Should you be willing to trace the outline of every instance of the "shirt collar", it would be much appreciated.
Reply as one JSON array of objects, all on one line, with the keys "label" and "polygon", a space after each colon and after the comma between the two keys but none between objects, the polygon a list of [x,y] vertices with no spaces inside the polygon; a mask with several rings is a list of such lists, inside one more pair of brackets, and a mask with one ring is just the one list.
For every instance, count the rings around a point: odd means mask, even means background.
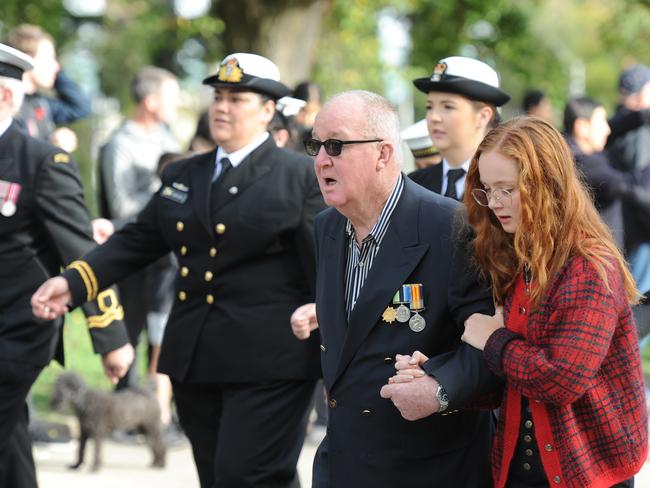
[{"label": "shirt collar", "polygon": [[11,125],[14,118],[10,117],[5,120],[6,121],[0,122],[0,137],[6,132]]},{"label": "shirt collar", "polygon": [[233,168],[237,167],[246,157],[265,142],[270,135],[268,132],[265,132],[242,148],[231,153],[227,153],[221,146],[218,147],[216,157],[216,161],[218,162],[225,157],[229,159]]},{"label": "shirt collar", "polygon": [[[446,180],[448,171],[452,169],[457,169],[458,167],[451,167],[448,162],[444,159],[443,158],[442,164],[443,176],[443,180]],[[470,158],[459,167],[465,170],[466,175],[468,171],[471,163],[471,158]]]}]

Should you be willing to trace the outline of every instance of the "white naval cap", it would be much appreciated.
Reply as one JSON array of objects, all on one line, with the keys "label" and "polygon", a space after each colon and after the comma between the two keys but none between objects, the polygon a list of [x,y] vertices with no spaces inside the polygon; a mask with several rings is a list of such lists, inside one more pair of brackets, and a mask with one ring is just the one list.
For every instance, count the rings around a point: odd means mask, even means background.
[{"label": "white naval cap", "polygon": [[34,66],[33,58],[22,52],[14,48],[4,44],[0,44],[0,76],[8,77],[22,80],[23,71],[33,70]]},{"label": "white naval cap", "polygon": [[439,153],[439,151],[434,145],[429,135],[426,119],[423,119],[402,130],[401,135],[402,138],[409,147],[414,157],[424,157],[433,155]]},{"label": "white naval cap", "polygon": [[463,95],[473,100],[491,103],[497,106],[503,105],[509,101],[511,97],[500,88],[498,73],[484,62],[475,59],[459,56],[452,56],[440,60],[434,68],[432,75],[428,78],[420,78],[413,81],[414,85],[421,91],[427,93],[432,91],[447,92]]},{"label": "white naval cap", "polygon": [[280,81],[280,73],[277,65],[270,60],[260,55],[249,53],[234,53],[225,57],[221,62],[218,73],[205,79],[202,83],[215,87],[219,86],[238,87],[270,96],[276,100],[290,94],[290,89]]},{"label": "white naval cap", "polygon": [[308,103],[304,100],[288,96],[285,96],[276,101],[276,110],[280,111],[285,117],[289,117],[295,115]]}]

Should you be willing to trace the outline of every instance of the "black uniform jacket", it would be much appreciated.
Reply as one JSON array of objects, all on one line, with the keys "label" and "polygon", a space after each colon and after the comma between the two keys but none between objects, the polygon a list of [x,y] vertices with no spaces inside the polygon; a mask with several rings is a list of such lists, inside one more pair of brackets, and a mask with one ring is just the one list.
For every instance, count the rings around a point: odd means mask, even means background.
[{"label": "black uniform jacket", "polygon": [[[33,316],[30,303],[31,296],[46,279],[59,274],[61,268],[94,247],[91,227],[77,168],[68,155],[52,145],[29,136],[14,122],[0,138],[0,182],[21,185],[14,215],[0,215],[0,359],[22,362],[43,366],[50,361],[55,347],[59,321],[45,322]],[[110,289],[101,293],[101,303],[93,302],[85,305],[84,310],[89,322],[92,341],[96,352],[106,353],[129,342],[121,319],[123,312],[114,291]]]},{"label": "black uniform jacket", "polygon": [[[161,187],[136,219],[115,234],[103,245],[83,258],[100,286],[117,282],[172,250],[178,259],[179,271],[175,285],[175,299],[164,336],[160,361],[160,371],[179,381],[200,382],[242,382],[312,378],[319,377],[318,336],[301,342],[292,335],[289,316],[299,305],[312,301],[315,275],[314,217],[324,206],[311,160],[294,152],[277,148],[271,137],[217,181],[216,186],[211,182],[215,166],[215,151],[172,164],[164,171]],[[88,292],[79,273],[70,269],[64,274],[70,281],[75,304],[82,302]]]},{"label": "black uniform jacket", "polygon": [[[333,488],[410,486],[415,488],[491,486],[489,454],[493,424],[489,413],[460,409],[475,395],[498,386],[498,381],[487,370],[480,351],[461,343],[464,320],[474,312],[493,314],[491,293],[478,279],[467,259],[468,243],[460,205],[451,199],[432,193],[405,178],[405,186],[379,250],[348,321],[345,312],[344,285],[347,248],[346,219],[334,209],[321,213],[316,222],[318,268],[316,304],[322,343],[321,359],[330,410],[327,435],[317,452],[314,468],[314,488]],[[403,419],[391,401],[380,398],[380,389],[394,373],[395,354],[412,354],[416,349],[433,358],[424,366],[448,391],[450,403],[447,412],[413,422]],[[423,331],[415,332],[405,323],[384,321],[385,313],[402,284],[423,284],[424,310],[419,313],[427,322]]]},{"label": "black uniform jacket", "polygon": [[441,194],[443,173],[442,163],[419,169],[412,172],[407,176],[413,181],[435,193]]}]

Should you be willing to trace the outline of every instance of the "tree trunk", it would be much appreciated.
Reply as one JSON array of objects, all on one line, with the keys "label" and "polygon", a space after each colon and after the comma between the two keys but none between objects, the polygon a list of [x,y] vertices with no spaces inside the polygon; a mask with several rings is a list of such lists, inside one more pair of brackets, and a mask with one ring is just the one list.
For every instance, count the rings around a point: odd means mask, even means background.
[{"label": "tree trunk", "polygon": [[282,81],[292,88],[298,83],[309,78],[314,61],[315,49],[321,30],[321,23],[330,0],[221,0],[214,6],[214,13],[225,22],[226,28],[223,34],[224,52],[228,54],[236,52],[251,52],[267,57],[277,64],[280,70]]}]

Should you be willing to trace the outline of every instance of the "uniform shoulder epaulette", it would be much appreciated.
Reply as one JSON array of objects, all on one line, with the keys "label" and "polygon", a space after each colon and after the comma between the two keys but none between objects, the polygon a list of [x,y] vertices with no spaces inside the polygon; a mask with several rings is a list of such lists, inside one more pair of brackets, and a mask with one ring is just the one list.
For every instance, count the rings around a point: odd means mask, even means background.
[{"label": "uniform shoulder epaulette", "polygon": [[56,153],[53,157],[53,162],[56,163],[61,163],[66,164],[70,162],[70,157],[67,153],[59,152],[60,153]]}]

